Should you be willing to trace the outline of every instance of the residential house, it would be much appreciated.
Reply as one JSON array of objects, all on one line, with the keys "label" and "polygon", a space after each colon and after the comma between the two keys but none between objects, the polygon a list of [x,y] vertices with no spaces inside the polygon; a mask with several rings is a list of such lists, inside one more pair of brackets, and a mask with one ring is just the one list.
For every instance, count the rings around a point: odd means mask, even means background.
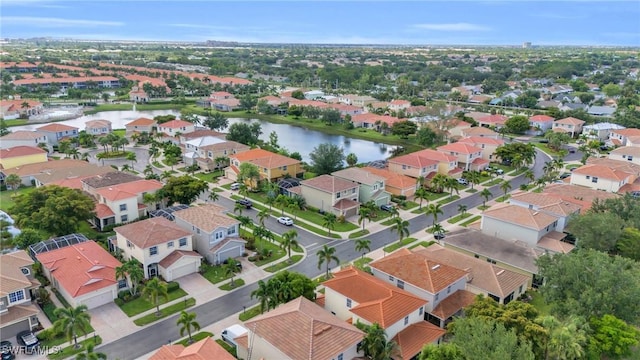
[{"label": "residential house", "polygon": [[319,90],[311,90],[303,93],[306,100],[314,100],[323,98],[325,95],[325,93],[323,91]]},{"label": "residential house", "polygon": [[230,166],[225,169],[225,176],[230,179],[236,180],[239,173],[239,168],[242,163],[247,162],[257,166],[260,173],[260,179],[272,182],[285,177],[296,177],[301,178],[304,170],[300,161],[295,159],[291,158],[265,150],[257,148],[229,155]]},{"label": "residential house", "polygon": [[273,108],[277,108],[281,105],[287,102],[286,101],[286,100],[276,96],[270,95],[268,96],[262,97],[258,99],[258,101],[262,101],[262,100],[266,101],[267,105],[271,106]]},{"label": "residential house", "polygon": [[489,162],[496,161],[497,157],[494,155],[498,147],[504,145],[504,140],[500,139],[489,138],[489,137],[472,136],[470,137],[462,138],[457,142],[471,145],[482,150],[482,159],[483,159]]},{"label": "residential house", "polygon": [[122,264],[100,245],[93,241],[87,241],[39,253],[35,256],[43,266],[44,275],[50,280],[53,288],[57,289],[69,304],[73,307],[84,305],[91,309],[110,303],[117,298],[119,290],[127,287],[127,282],[123,279],[118,281],[114,270]]},{"label": "residential house", "polygon": [[169,281],[197,272],[201,264],[202,257],[193,250],[192,233],[183,229],[178,225],[163,217],[155,217],[114,228],[116,235],[115,239],[111,238],[111,242],[123,256],[125,260],[134,258],[142,264],[145,276],[148,279],[160,275],[164,280]]},{"label": "residential house", "polygon": [[481,137],[497,139],[500,137],[500,134],[486,127],[479,126],[477,127],[473,127],[462,129],[460,135],[463,137]]},{"label": "residential house", "polygon": [[143,180],[141,177],[125,172],[112,170],[103,174],[87,177],[81,181],[82,185],[81,189],[94,197],[98,197],[97,190],[114,186],[125,183]]},{"label": "residential house", "polygon": [[334,314],[341,320],[353,323],[359,322],[369,325],[377,323],[385,330],[386,336],[396,342],[400,348],[400,359],[411,359],[418,355],[425,344],[434,343],[439,343],[445,331],[437,326],[425,321],[425,311],[428,301],[396,286],[390,284],[354,267],[350,266],[333,274],[333,278],[324,282],[325,291],[324,300],[324,308]]},{"label": "residential house", "polygon": [[352,122],[355,127],[361,127],[367,129],[375,129],[376,131],[380,131],[382,127],[382,124],[386,124],[388,128],[392,127],[394,123],[401,121],[401,120],[395,117],[384,115],[378,115],[374,113],[364,113],[360,114],[352,115]]},{"label": "residential house", "polygon": [[25,165],[4,169],[0,169],[0,181],[4,181],[5,178],[11,174],[17,174],[22,180],[22,184],[26,186],[33,186],[31,185],[41,186],[53,183],[65,179],[70,179],[85,176],[91,176],[101,174],[112,170],[106,167],[98,166],[89,163],[85,161],[72,159],[59,159],[61,160],[50,161]]},{"label": "residential house", "polygon": [[619,195],[614,193],[606,192],[582,186],[572,185],[564,183],[562,184],[554,183],[546,186],[543,191],[543,194],[555,197],[565,202],[580,205],[580,212],[584,212],[590,209],[595,200],[603,201],[607,199],[612,199],[619,198]]},{"label": "residential house", "polygon": [[406,100],[401,100],[395,99],[397,100],[392,100],[389,104],[389,109],[393,111],[397,112],[401,110],[405,110],[409,108],[411,106],[411,102]]},{"label": "residential house", "polygon": [[634,173],[611,167],[605,165],[589,163],[574,170],[570,178],[570,183],[573,185],[579,185],[610,192],[618,192],[620,188],[626,184],[633,183],[637,177]]},{"label": "residential house", "polygon": [[628,129],[624,129],[612,130],[609,134],[608,141],[615,146],[629,146],[629,137],[636,137],[640,136],[640,129],[630,128]]},{"label": "residential house", "polygon": [[156,180],[148,180],[144,179],[101,188],[96,191],[97,202],[95,212],[94,225],[99,229],[104,229],[105,227],[134,221],[147,215],[148,206],[144,202],[144,194],[153,194],[163,187],[162,183]]},{"label": "residential house", "polygon": [[126,124],[125,127],[127,136],[128,136],[134,133],[141,133],[145,132],[150,134],[154,132],[154,128],[158,125],[156,120],[145,118],[139,118]]},{"label": "residential house", "polygon": [[0,137],[0,149],[7,149],[12,147],[21,146],[38,146],[39,144],[43,144],[48,145],[48,141],[47,136],[45,133],[34,131],[20,130],[11,132],[4,136]]},{"label": "residential house", "polygon": [[611,117],[615,113],[616,109],[615,107],[605,106],[590,106],[586,112],[590,115],[606,117]]},{"label": "residential house", "polygon": [[361,169],[383,178],[385,182],[385,190],[389,193],[394,195],[410,197],[414,195],[417,188],[417,182],[415,178],[410,177],[390,171],[387,169],[381,169],[373,167],[365,167]]},{"label": "residential house", "polygon": [[234,95],[228,92],[224,91],[217,91],[219,92],[214,92],[210,94],[210,99],[215,100],[219,100],[230,99],[235,98]]},{"label": "residential house", "polygon": [[307,205],[318,209],[322,211],[330,212],[347,217],[356,215],[359,208],[359,184],[356,182],[325,174],[306,180],[300,182],[300,194],[306,201]]},{"label": "residential house", "polygon": [[211,136],[205,136],[203,137],[195,138],[181,143],[184,147],[183,160],[186,165],[192,165],[196,164],[196,160],[201,157],[201,151],[202,147],[212,145],[219,144],[227,141],[219,137]]},{"label": "residential house", "polygon": [[35,290],[41,285],[34,275],[33,266],[34,262],[24,250],[20,250],[0,255],[0,340],[7,340],[14,341],[17,334],[22,331],[34,330],[40,324],[38,320],[39,309],[31,303],[35,296]]},{"label": "residential house", "polygon": [[560,131],[568,133],[572,138],[577,136],[581,134],[583,130],[583,126],[585,123],[585,121],[571,117],[567,117],[559,120],[554,121],[552,129],[555,131]]},{"label": "residential house", "polygon": [[130,92],[129,93],[129,100],[134,102],[137,103],[147,103],[149,100],[149,95],[143,90],[137,86],[133,86]]},{"label": "residential house", "polygon": [[339,360],[355,359],[359,356],[358,345],[364,337],[364,333],[353,325],[343,321],[304,297],[300,297],[252,319],[245,323],[248,332],[234,340],[238,345],[237,350],[238,358],[247,359],[252,358],[270,360],[326,360],[330,359]]},{"label": "residential house", "polygon": [[536,105],[539,108],[543,109],[558,108],[562,106],[562,102],[555,100],[539,100]]},{"label": "residential house", "polygon": [[588,107],[588,105],[580,103],[565,103],[558,106],[558,109],[562,111],[582,110],[587,111]]},{"label": "residential house", "polygon": [[572,250],[574,246],[566,242],[562,241],[567,235],[557,230],[558,226],[559,218],[546,212],[541,211],[537,211],[532,208],[509,204],[487,210],[483,213],[480,226],[482,233],[509,241],[521,241],[527,244],[527,246],[559,253],[566,253]]},{"label": "residential house", "polygon": [[625,127],[614,123],[603,122],[583,126],[583,132],[589,139],[593,139],[603,141],[608,140],[609,136],[612,131],[617,130],[625,129]]},{"label": "residential house", "polygon": [[628,161],[638,165],[640,165],[640,146],[624,146],[610,151],[608,158],[612,160],[624,161]]},{"label": "residential house", "polygon": [[480,171],[485,169],[489,165],[489,161],[484,159],[482,149],[474,146],[468,143],[460,142],[456,142],[437,147],[437,151],[456,157],[459,166],[466,171]]},{"label": "residential house", "polygon": [[474,95],[469,97],[468,102],[474,104],[486,104],[490,103],[493,98],[493,96],[487,95]]},{"label": "residential house", "polygon": [[438,173],[455,177],[460,177],[463,171],[458,166],[457,156],[446,154],[442,152],[430,149],[425,149],[416,152],[388,159],[388,166],[389,170],[400,174],[418,178],[419,176],[430,177]]},{"label": "residential house", "polygon": [[212,108],[219,111],[225,112],[229,112],[237,109],[240,108],[240,100],[235,98],[227,98],[229,99],[224,99],[214,100],[210,99],[210,103]]},{"label": "residential house", "polygon": [[343,118],[347,115],[352,116],[356,115],[364,113],[364,109],[359,107],[350,105],[342,104],[332,104],[328,106],[338,111]]},{"label": "residential house", "polygon": [[71,126],[66,125],[59,123],[50,123],[50,124],[37,128],[37,131],[45,134],[47,138],[50,145],[57,146],[61,140],[70,140],[78,137],[78,128]]},{"label": "residential house", "polygon": [[158,132],[166,134],[168,136],[177,136],[180,134],[189,133],[195,131],[195,125],[189,122],[181,120],[173,120],[158,125]]},{"label": "residential house", "polygon": [[223,347],[210,337],[206,337],[187,346],[180,344],[173,344],[163,345],[159,350],[149,357],[149,360],[209,360],[213,359],[218,360],[233,360],[237,359]]},{"label": "residential house", "polygon": [[627,146],[629,146],[640,147],[640,136],[628,136],[626,142]]},{"label": "residential house", "polygon": [[59,84],[61,90],[65,91],[72,88],[77,89],[86,89],[88,85],[87,84],[91,82],[95,83],[100,88],[115,88],[120,87],[119,79],[117,77],[109,76],[88,76],[86,77],[80,77],[38,78],[25,78],[18,80],[14,80],[13,83],[16,86],[24,86],[31,90],[37,87],[47,88],[54,84]]},{"label": "residential house", "polygon": [[31,116],[39,114],[44,110],[43,104],[39,101],[28,99],[16,99],[12,100],[0,100],[0,118],[7,120],[21,118],[28,118]]},{"label": "residential house", "polygon": [[364,204],[372,200],[378,208],[379,206],[390,203],[391,196],[385,189],[385,178],[376,175],[361,168],[355,167],[350,167],[334,172],[330,175],[349,181],[357,183],[359,186],[359,201]]},{"label": "residential house", "polygon": [[569,202],[557,197],[546,194],[530,192],[515,192],[509,199],[510,204],[519,206],[537,211],[540,211],[558,218],[558,222],[556,226],[556,231],[563,232],[568,222],[571,217],[580,213],[581,207],[580,205],[574,202]]},{"label": "residential house", "polygon": [[203,205],[191,207],[173,212],[175,219],[175,223],[185,230],[190,231],[193,235],[194,250],[204,256],[210,264],[220,264],[229,258],[237,258],[243,255],[245,251],[245,241],[240,238],[239,227],[241,222],[229,216],[227,209],[213,204],[203,204]]},{"label": "residential house", "polygon": [[533,129],[533,133],[538,135],[543,134],[547,131],[552,129],[554,122],[555,118],[547,115],[536,115],[529,117],[529,126]]},{"label": "residential house", "polygon": [[377,101],[378,100],[368,95],[363,96],[351,94],[346,94],[348,95],[343,95],[339,96],[338,101],[346,104],[356,106],[361,108],[365,108],[369,105]]},{"label": "residential house", "polygon": [[0,166],[4,169],[12,168],[26,165],[47,162],[48,160],[47,153],[48,152],[38,147],[30,146],[18,146],[5,149],[0,149]]},{"label": "residential house", "polygon": [[504,115],[496,114],[494,115],[490,115],[478,118],[476,120],[479,126],[483,127],[499,129],[505,126],[508,117]]},{"label": "residential house", "polygon": [[232,141],[224,141],[224,142],[202,146],[199,148],[195,162],[202,170],[209,170],[220,169],[221,167],[226,166],[226,163],[220,163],[216,160],[223,158],[228,158],[229,156],[250,150],[251,148],[247,145]]},{"label": "residential house", "polygon": [[455,119],[446,120],[444,126],[447,132],[447,138],[452,139],[450,138],[464,137],[463,132],[472,128],[471,124],[465,121],[453,118]]},{"label": "residential house", "polygon": [[179,144],[183,144],[188,141],[204,137],[217,137],[222,139],[226,139],[226,134],[212,130],[203,128],[197,128],[194,132],[182,134],[179,135]]},{"label": "residential house", "polygon": [[108,134],[112,132],[112,125],[111,121],[107,120],[97,119],[99,120],[90,120],[85,123],[85,131],[89,134],[97,136],[104,135]]}]

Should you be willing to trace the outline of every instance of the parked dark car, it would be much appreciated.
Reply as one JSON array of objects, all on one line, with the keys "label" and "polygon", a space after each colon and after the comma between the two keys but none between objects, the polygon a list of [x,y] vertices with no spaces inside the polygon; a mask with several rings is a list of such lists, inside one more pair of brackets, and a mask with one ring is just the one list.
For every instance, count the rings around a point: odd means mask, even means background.
[{"label": "parked dark car", "polygon": [[0,359],[3,360],[13,360],[15,359],[15,355],[13,353],[13,344],[9,341],[4,341],[0,342]]},{"label": "parked dark car", "polygon": [[16,335],[17,342],[19,345],[24,347],[24,352],[30,355],[33,350],[38,348],[40,344],[38,338],[30,331],[22,331]]},{"label": "parked dark car", "polygon": [[246,199],[240,199],[236,200],[236,203],[240,204],[244,206],[248,209],[252,208],[252,202],[250,200]]},{"label": "parked dark car", "polygon": [[434,238],[437,240],[441,240],[445,238],[445,234],[442,232],[436,232],[438,233],[434,233]]},{"label": "parked dark car", "polygon": [[392,212],[394,210],[394,206],[389,204],[384,204],[380,206],[380,209],[384,211]]},{"label": "parked dark car", "polygon": [[564,173],[558,178],[563,179],[565,179],[571,176],[571,173]]}]

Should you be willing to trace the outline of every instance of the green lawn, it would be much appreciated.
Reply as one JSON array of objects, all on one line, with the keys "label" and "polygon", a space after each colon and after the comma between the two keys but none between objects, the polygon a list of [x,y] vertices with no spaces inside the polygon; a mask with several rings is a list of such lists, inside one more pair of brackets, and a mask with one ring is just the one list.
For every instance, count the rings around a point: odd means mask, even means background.
[{"label": "green lawn", "polygon": [[32,186],[28,187],[21,186],[17,191],[9,190],[4,191],[0,192],[0,210],[10,214],[8,210],[11,207],[15,204],[14,197],[23,194],[29,193],[36,189],[36,188]]},{"label": "green lawn", "polygon": [[503,182],[505,180],[503,179],[498,177],[490,181],[483,184],[481,184],[485,186],[486,187],[493,187],[491,186],[497,185]]},{"label": "green lawn", "polygon": [[507,201],[510,197],[510,195],[508,194],[506,195],[504,195],[499,197],[494,200],[497,202],[503,202]]},{"label": "green lawn", "polygon": [[[213,337],[214,334],[210,332],[202,331],[204,332],[199,332],[195,334],[192,334],[192,338],[193,342],[196,342],[209,337]],[[188,337],[187,337],[175,343],[187,347],[185,346],[191,345],[188,343],[189,339]]]},{"label": "green lawn", "polygon": [[437,193],[432,192],[428,192],[428,198],[427,196],[428,201],[434,201],[449,195],[447,192]]},{"label": "green lawn", "polygon": [[53,323],[57,320],[57,316],[53,313],[56,309],[56,305],[52,302],[48,302],[48,303],[42,306],[42,309],[45,314],[50,321],[52,323]]},{"label": "green lawn", "polygon": [[244,322],[256,316],[260,315],[261,311],[261,307],[259,304],[255,306],[246,310],[239,314],[239,320]]},{"label": "green lawn", "polygon": [[423,241],[409,247],[409,249],[413,249],[419,246],[428,247],[433,244],[437,242],[434,241]]},{"label": "green lawn", "polygon": [[[101,336],[95,336],[95,339],[93,336],[86,339],[87,340],[77,341],[80,346],[78,349],[74,348],[74,345],[71,345],[62,349],[58,352],[50,354],[46,357],[51,360],[65,359],[77,354],[84,352],[86,346],[90,344],[94,344],[94,346],[100,345],[102,342]],[[47,348],[42,343],[41,346]]]},{"label": "green lawn", "polygon": [[478,209],[483,211],[488,209],[492,207],[489,205],[482,205],[478,207]]},{"label": "green lawn", "polygon": [[124,137],[126,133],[126,129],[114,129],[116,130],[112,130],[112,133],[121,137]]},{"label": "green lawn", "polygon": [[566,169],[570,171],[572,169],[578,168],[582,166],[582,164],[569,164],[565,166]]},{"label": "green lawn", "polygon": [[157,168],[162,168],[165,166],[158,161],[156,160],[152,162],[152,165],[156,167]]},{"label": "green lawn", "polygon": [[406,200],[408,201],[404,201],[402,206],[399,207],[404,210],[409,210],[415,208],[419,206],[419,204],[415,202]]},{"label": "green lawn", "polygon": [[243,279],[239,278],[235,278],[234,281],[233,285],[231,285],[231,282],[229,282],[219,287],[219,289],[226,291],[230,291],[238,288],[244,285],[245,283],[245,281]]},{"label": "green lawn", "polygon": [[29,124],[27,119],[11,119],[9,120],[4,120],[5,123],[7,127],[18,126]]},{"label": "green lawn", "polygon": [[[128,302],[126,302],[119,306],[124,313],[129,317],[137,315],[151,309],[156,308],[153,304],[142,296]],[[160,305],[167,303],[179,298],[186,296],[188,294],[183,290],[179,288],[168,293],[168,299],[160,297]]]},{"label": "green lawn", "polygon": [[462,214],[457,215],[447,220],[449,222],[447,223],[453,224],[465,219],[472,215],[471,213],[465,213],[464,215]]},{"label": "green lawn", "polygon": [[548,147],[547,144],[531,141],[530,144],[532,144],[544,152],[552,156],[558,156],[562,155],[561,153]]},{"label": "green lawn", "polygon": [[217,339],[216,342],[234,357],[237,358],[237,353],[236,348],[221,339]]},{"label": "green lawn", "polygon": [[387,253],[389,253],[394,251],[404,246],[412,243],[416,241],[417,239],[415,238],[410,237],[402,239],[402,242],[394,241],[391,245],[387,246],[382,249]]},{"label": "green lawn", "polygon": [[198,178],[206,181],[212,183],[216,183],[218,182],[218,178],[224,175],[223,171],[219,170],[215,171],[206,173],[197,173],[193,175]]},{"label": "green lawn", "polygon": [[[381,222],[381,225],[388,226],[393,225],[395,222],[395,218],[392,218],[383,222]],[[415,210],[411,212],[413,213],[420,213],[424,211],[424,206],[422,210]]]},{"label": "green lawn", "polygon": [[475,222],[481,218],[481,216],[477,215],[479,216],[475,216],[464,222],[458,225],[460,225],[465,227]]},{"label": "green lawn", "polygon": [[470,189],[465,190],[465,192],[470,193],[474,193],[478,192],[478,190],[474,188],[475,189],[468,188]]},{"label": "green lawn", "polygon": [[292,255],[291,257],[291,261],[290,263],[288,258],[286,261],[279,262],[279,263],[268,267],[264,269],[265,271],[273,273],[293,265],[297,263],[302,260],[303,256],[304,255]]},{"label": "green lawn", "polygon": [[373,259],[368,257],[361,257],[354,261],[353,260],[353,264],[356,268],[367,271],[366,270],[366,268],[368,268],[367,264],[373,261]]},{"label": "green lawn", "polygon": [[369,230],[365,230],[367,229],[363,230],[360,230],[356,232],[349,234],[349,239],[359,238],[369,234]]},{"label": "green lawn", "polygon": [[439,201],[438,203],[441,204],[446,204],[454,201],[460,199],[460,196],[458,195],[453,195]]},{"label": "green lawn", "polygon": [[206,269],[200,274],[208,280],[213,284],[216,284],[222,281],[226,280],[230,278],[230,276],[226,275],[223,267],[219,265],[207,265],[203,266]]},{"label": "green lawn", "polygon": [[159,320],[179,312],[195,305],[196,301],[192,298],[189,298],[185,301],[181,301],[175,304],[169,306],[165,308],[160,308],[160,317],[154,312],[148,315],[142,317],[133,321],[138,326],[143,326]]}]

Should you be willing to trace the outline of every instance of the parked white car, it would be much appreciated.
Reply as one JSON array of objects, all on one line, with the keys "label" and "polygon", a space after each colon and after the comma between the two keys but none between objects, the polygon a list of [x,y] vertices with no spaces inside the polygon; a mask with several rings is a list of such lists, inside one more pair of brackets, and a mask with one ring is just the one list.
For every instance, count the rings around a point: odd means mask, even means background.
[{"label": "parked white car", "polygon": [[293,221],[291,218],[287,217],[280,217],[276,220],[281,224],[288,226],[292,226],[293,225]]}]

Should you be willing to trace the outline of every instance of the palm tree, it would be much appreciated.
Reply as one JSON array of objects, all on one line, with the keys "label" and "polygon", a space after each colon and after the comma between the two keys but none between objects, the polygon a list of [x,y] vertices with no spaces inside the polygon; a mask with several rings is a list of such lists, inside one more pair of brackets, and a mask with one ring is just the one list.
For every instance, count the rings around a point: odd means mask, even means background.
[{"label": "palm tree", "polygon": [[391,229],[393,231],[397,233],[399,237],[399,241],[401,244],[401,242],[404,237],[408,237],[410,233],[409,228],[410,223],[406,220],[401,219],[403,218],[397,217],[399,218],[395,218],[395,220],[394,224]]},{"label": "palm tree", "polygon": [[587,342],[585,331],[580,324],[580,320],[572,317],[562,322],[558,321],[554,316],[549,315],[537,320],[548,332],[548,338],[546,339],[545,354],[544,359],[559,359],[568,360],[581,359],[585,354],[584,348]]},{"label": "palm tree", "polygon": [[427,200],[427,204],[428,204],[429,196],[428,198],[429,194],[428,192],[425,188],[421,187],[416,190],[414,195],[416,199],[419,199],[419,210],[422,210],[422,206],[423,200]]},{"label": "palm tree", "polygon": [[14,191],[14,196],[17,191],[22,183],[22,180],[19,175],[18,175],[14,173],[7,176],[5,180],[6,185],[10,186]]},{"label": "palm tree", "polygon": [[364,232],[365,228],[366,221],[368,218],[370,222],[371,220],[371,210],[368,208],[360,206],[359,213],[358,223],[362,225],[362,229]]},{"label": "palm tree", "polygon": [[324,215],[323,220],[323,225],[328,231],[329,236],[331,236],[331,231],[335,226],[336,221],[337,223],[337,216],[333,213],[329,212]]},{"label": "palm tree", "polygon": [[272,295],[270,287],[262,280],[258,280],[258,288],[251,292],[251,298],[258,298],[260,302],[261,315],[266,309],[268,312],[269,300]]},{"label": "palm tree", "polygon": [[296,238],[297,238],[298,234],[296,230],[290,230],[282,234],[282,243],[281,241],[280,246],[283,250],[287,251],[289,259],[289,263],[291,260],[291,251],[292,247],[299,246],[299,244]]},{"label": "palm tree", "polygon": [[431,183],[431,187],[436,191],[434,192],[442,193],[446,185],[449,177],[445,175],[441,174],[437,174],[432,178]]},{"label": "palm tree", "polygon": [[217,192],[213,191],[210,191],[208,198],[210,201],[214,202],[219,200],[219,196]]},{"label": "palm tree", "polygon": [[500,184],[500,189],[503,190],[504,194],[504,200],[506,200],[508,191],[511,190],[512,186],[510,182],[506,180]]},{"label": "palm tree", "polygon": [[136,153],[132,152],[128,152],[126,156],[126,160],[127,160],[131,162],[131,167],[133,168],[135,162],[137,162],[137,158]]},{"label": "palm tree", "polygon": [[226,277],[230,277],[231,281],[230,282],[231,287],[233,288],[235,284],[234,285],[235,280],[234,278],[236,273],[238,269],[238,262],[236,259],[232,258],[228,258],[224,264],[223,265],[223,270],[224,274]]},{"label": "palm tree", "polygon": [[391,360],[391,354],[396,350],[397,344],[392,341],[388,341],[385,331],[378,323],[373,323],[375,324],[368,326],[361,323],[358,327],[366,333],[363,339],[358,345],[357,350],[363,352],[367,358],[374,360]]},{"label": "palm tree", "polygon": [[63,333],[70,342],[73,340],[74,344],[74,348],[78,349],[80,347],[77,341],[77,337],[79,333],[86,335],[90,325],[90,314],[88,313],[88,309],[86,305],[81,305],[77,307],[59,308],[54,311],[55,316],[59,319],[54,322],[54,328]]},{"label": "palm tree", "polygon": [[144,273],[142,268],[137,260],[133,259],[126,262],[120,266],[115,268],[115,274],[117,280],[124,279],[128,281],[131,295],[135,295],[137,292],[137,286],[140,281],[144,278]]},{"label": "palm tree", "polygon": [[294,214],[294,218],[297,222],[297,211],[300,210],[301,210],[299,202],[295,201],[292,199],[287,205],[287,209],[288,209],[290,213]]},{"label": "palm tree", "polygon": [[468,172],[465,178],[468,180],[471,185],[471,189],[474,189],[474,185],[476,185],[480,183],[481,176],[480,172],[476,171],[471,171],[469,172]]},{"label": "palm tree", "polygon": [[239,216],[242,216],[243,211],[246,209],[246,206],[239,203],[235,203],[233,212],[239,214]]},{"label": "palm tree", "polygon": [[467,205],[463,204],[459,204],[458,206],[458,210],[462,218],[465,215],[468,208]]},{"label": "palm tree", "polygon": [[168,301],[168,292],[166,283],[160,281],[159,278],[155,277],[146,283],[142,291],[142,295],[150,301],[156,308],[156,317],[161,315],[159,308],[160,302],[161,297]]},{"label": "palm tree", "polygon": [[445,230],[443,226],[439,223],[435,223],[437,224],[433,224],[429,229],[429,233],[430,232],[435,235],[436,234],[441,234],[445,232]]},{"label": "palm tree", "polygon": [[489,189],[487,187],[480,192],[480,196],[484,197],[483,198],[483,208],[486,207],[486,203],[493,195]]},{"label": "palm tree", "polygon": [[324,245],[322,249],[318,250],[317,254],[318,258],[318,269],[320,269],[323,263],[326,265],[326,278],[329,279],[329,270],[330,264],[333,260],[339,265],[339,259],[335,254],[337,249]]},{"label": "palm tree", "polygon": [[262,209],[257,215],[259,221],[261,226],[264,226],[264,220],[270,216],[270,215],[267,209]]},{"label": "palm tree", "polygon": [[76,355],[75,360],[105,360],[107,359],[107,355],[103,353],[99,352],[94,352],[95,343],[89,342],[86,346],[85,351]]},{"label": "palm tree", "polygon": [[177,325],[181,325],[180,330],[180,336],[184,336],[184,332],[187,332],[188,336],[188,342],[189,344],[193,343],[192,334],[192,330],[199,331],[200,329],[200,324],[196,320],[196,313],[187,313],[185,310],[181,311],[179,319],[177,321]]},{"label": "palm tree", "polygon": [[535,175],[533,171],[529,169],[525,171],[523,175],[525,179],[527,179],[529,183],[535,180]]},{"label": "palm tree", "polygon": [[419,176],[416,180],[416,191],[424,187],[425,177],[423,176]]},{"label": "palm tree", "polygon": [[357,239],[355,242],[355,251],[358,252],[362,251],[361,258],[363,258],[366,250],[367,253],[368,252],[372,250],[370,249],[371,241],[368,239]]},{"label": "palm tree", "polygon": [[241,223],[239,225],[240,229],[242,227],[248,228],[252,223],[252,219],[247,216],[244,216],[241,215],[237,216],[237,220]]},{"label": "palm tree", "polygon": [[285,215],[284,214],[284,208],[289,204],[290,200],[290,199],[288,196],[281,194],[277,196],[275,200],[275,204],[281,209],[281,216]]},{"label": "palm tree", "polygon": [[427,216],[432,214],[433,218],[433,224],[437,223],[438,221],[438,215],[442,215],[443,214],[443,210],[441,208],[442,205],[438,203],[434,204],[430,204],[427,208],[425,212]]},{"label": "palm tree", "polygon": [[459,193],[459,184],[456,178],[451,177],[447,177],[445,183],[444,182],[445,188],[449,189],[450,195],[451,198],[453,196],[453,192]]}]

